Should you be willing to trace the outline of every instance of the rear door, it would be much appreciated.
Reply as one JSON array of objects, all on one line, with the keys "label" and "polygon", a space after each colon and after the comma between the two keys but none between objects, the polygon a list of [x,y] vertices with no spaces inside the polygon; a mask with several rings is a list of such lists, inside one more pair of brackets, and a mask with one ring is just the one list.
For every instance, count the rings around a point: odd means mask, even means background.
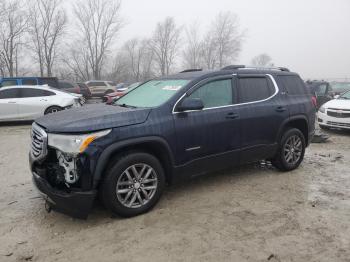
[{"label": "rear door", "polygon": [[0,120],[3,121],[17,120],[19,117],[18,106],[19,92],[19,88],[10,88],[12,89],[7,89],[1,90],[0,88]]},{"label": "rear door", "polygon": [[286,102],[281,96],[278,91],[278,87],[275,83],[273,76],[264,74],[259,74],[255,75],[249,74],[237,74],[239,112],[241,133],[241,162],[244,163],[272,157],[277,147],[276,143],[279,129],[282,123],[289,115]]},{"label": "rear door", "polygon": [[40,116],[44,115],[44,112],[51,103],[50,100],[55,94],[54,92],[40,89],[36,88],[20,88],[20,97],[17,102],[18,104],[19,115],[22,119],[31,120],[35,119]]},{"label": "rear door", "polygon": [[204,104],[204,110],[181,112],[174,112],[174,122],[176,131],[177,143],[177,161],[179,165],[187,166],[191,173],[198,173],[207,172],[211,170],[224,168],[230,165],[234,165],[238,163],[238,153],[240,144],[239,121],[234,104],[237,98],[235,86],[233,89],[232,75],[222,78],[208,79],[195,89],[188,93],[187,97],[196,98],[200,98]]}]

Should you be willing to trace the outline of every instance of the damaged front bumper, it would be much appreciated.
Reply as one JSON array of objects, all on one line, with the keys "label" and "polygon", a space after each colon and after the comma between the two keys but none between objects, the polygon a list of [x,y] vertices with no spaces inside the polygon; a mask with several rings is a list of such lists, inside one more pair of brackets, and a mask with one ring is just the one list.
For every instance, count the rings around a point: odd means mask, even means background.
[{"label": "damaged front bumper", "polygon": [[55,211],[57,211],[76,218],[82,219],[86,219],[92,207],[97,194],[97,190],[92,190],[70,189],[59,189],[54,187],[50,184],[46,178],[46,172],[39,168],[34,165],[34,161],[30,153],[29,156],[30,167],[32,172],[32,178],[33,182],[37,189],[41,192],[44,197],[49,208]]}]

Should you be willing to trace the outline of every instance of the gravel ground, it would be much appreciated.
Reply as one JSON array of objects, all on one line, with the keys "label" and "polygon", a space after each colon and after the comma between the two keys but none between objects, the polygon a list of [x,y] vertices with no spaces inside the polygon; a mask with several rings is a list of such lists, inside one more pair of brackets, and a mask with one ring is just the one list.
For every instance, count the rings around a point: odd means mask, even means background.
[{"label": "gravel ground", "polygon": [[350,133],[332,131],[330,141],[324,144],[313,144],[307,151],[304,162],[299,169],[289,173],[281,173],[270,167],[256,164],[242,167],[228,172],[197,178],[186,184],[167,188],[160,202],[152,212],[141,216],[129,219],[114,218],[97,203],[87,221],[76,220],[58,213],[46,213],[44,203],[32,185],[28,164],[29,134],[30,126],[0,126],[0,261],[178,261],[350,261]]}]

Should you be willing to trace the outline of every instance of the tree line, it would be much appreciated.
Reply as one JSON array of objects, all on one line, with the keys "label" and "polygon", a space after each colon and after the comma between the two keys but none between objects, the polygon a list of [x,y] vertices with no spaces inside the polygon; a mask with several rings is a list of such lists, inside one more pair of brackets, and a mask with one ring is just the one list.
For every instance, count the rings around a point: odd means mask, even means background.
[{"label": "tree line", "polygon": [[[199,24],[179,25],[173,17],[168,17],[157,23],[153,31],[149,33],[149,37],[143,38],[137,36],[122,43],[118,39],[122,29],[127,30],[127,26],[121,13],[121,0],[78,0],[72,1],[71,6],[63,5],[61,0],[3,0],[0,4],[0,76],[17,76],[28,75],[51,76],[78,81],[85,81],[91,79],[108,79],[118,81],[142,81],[157,76],[167,75],[181,68],[187,69],[192,68],[215,69],[234,63],[241,52],[244,33],[240,26],[238,16],[231,12],[223,12],[218,14],[203,33]],[[267,55],[262,58],[255,58],[257,65],[271,60]]]}]

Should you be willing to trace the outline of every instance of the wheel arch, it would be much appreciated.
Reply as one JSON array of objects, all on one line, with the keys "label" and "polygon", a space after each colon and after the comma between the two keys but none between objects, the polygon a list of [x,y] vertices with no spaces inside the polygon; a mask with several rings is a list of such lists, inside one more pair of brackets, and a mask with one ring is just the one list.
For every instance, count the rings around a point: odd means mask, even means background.
[{"label": "wheel arch", "polygon": [[93,187],[96,188],[102,178],[104,173],[110,162],[113,158],[122,153],[128,151],[140,151],[148,153],[153,155],[158,158],[165,172],[166,182],[172,183],[172,177],[173,173],[174,161],[173,154],[168,144],[164,138],[158,137],[153,136],[151,137],[144,137],[132,139],[127,140],[115,143],[109,146],[103,151],[98,160],[97,165],[95,169]]},{"label": "wheel arch", "polygon": [[309,140],[309,125],[307,117],[303,115],[297,115],[299,116],[294,116],[289,118],[283,122],[278,133],[278,141],[280,140],[283,135],[284,131],[288,128],[296,128],[300,130],[303,133],[305,140],[306,145],[308,145],[310,141]]},{"label": "wheel arch", "polygon": [[53,107],[57,107],[61,109],[62,110],[65,108],[63,107],[58,105],[54,105],[52,104],[48,106],[44,109],[44,115],[48,114],[47,113],[47,110]]}]

